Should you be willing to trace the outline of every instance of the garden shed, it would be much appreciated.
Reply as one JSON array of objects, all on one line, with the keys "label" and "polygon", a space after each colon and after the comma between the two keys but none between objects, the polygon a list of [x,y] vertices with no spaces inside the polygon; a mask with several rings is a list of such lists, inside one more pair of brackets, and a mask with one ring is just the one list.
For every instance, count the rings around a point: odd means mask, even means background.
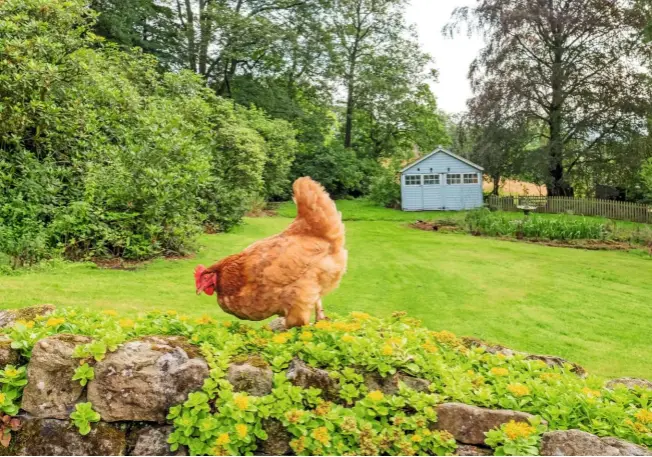
[{"label": "garden shed", "polygon": [[402,210],[407,211],[432,210],[462,210],[475,208],[483,206],[482,181],[482,167],[439,146],[436,150],[413,162],[401,170],[401,192]]}]

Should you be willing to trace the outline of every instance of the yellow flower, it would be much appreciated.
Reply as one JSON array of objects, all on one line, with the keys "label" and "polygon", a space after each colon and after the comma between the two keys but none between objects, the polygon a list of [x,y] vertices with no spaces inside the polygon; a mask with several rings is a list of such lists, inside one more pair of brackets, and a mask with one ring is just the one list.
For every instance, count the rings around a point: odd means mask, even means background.
[{"label": "yellow flower", "polygon": [[380,391],[376,390],[371,392],[366,396],[370,399],[375,402],[378,402],[384,399],[384,394]]},{"label": "yellow flower", "polygon": [[635,424],[634,422],[634,431],[635,429],[638,433],[645,434],[649,433],[649,430],[644,424],[636,422]]},{"label": "yellow flower", "polygon": [[6,399],[6,395],[5,394],[0,392],[0,404],[4,403]]},{"label": "yellow flower", "polygon": [[292,336],[288,333],[281,333],[276,335],[272,338],[272,342],[278,344],[285,344],[291,337]]},{"label": "yellow flower", "polygon": [[30,320],[30,321],[23,320],[19,320],[15,323],[21,324],[28,328],[33,328],[34,326],[34,321]]},{"label": "yellow flower", "polygon": [[191,340],[194,342],[199,342],[200,338],[198,334],[197,336],[196,334],[192,336]]},{"label": "yellow flower", "polygon": [[210,316],[206,315],[202,315],[202,316],[194,321],[198,324],[209,324],[213,322],[213,320]]},{"label": "yellow flower", "polygon": [[49,327],[55,327],[65,322],[65,319],[63,318],[49,318],[46,323],[46,326]]},{"label": "yellow flower", "polygon": [[422,348],[426,350],[426,352],[433,353],[437,352],[438,351],[438,347],[435,345],[430,343],[426,343],[422,345]]},{"label": "yellow flower", "polygon": [[423,440],[422,436],[418,434],[414,434],[411,439],[412,441],[413,442],[418,443],[422,441]]},{"label": "yellow flower", "polygon": [[311,436],[317,441],[323,444],[324,445],[328,445],[330,440],[330,438],[328,430],[326,427],[317,427],[311,434]]},{"label": "yellow flower", "polygon": [[389,345],[384,345],[382,349],[382,354],[388,356],[392,355],[393,353],[393,348]]},{"label": "yellow flower", "polygon": [[392,337],[387,339],[387,343],[393,346],[396,346],[401,344],[403,340],[397,337]]},{"label": "yellow flower", "polygon": [[541,379],[543,379],[545,381],[549,381],[556,380],[561,378],[561,375],[558,373],[550,372],[552,373],[542,373],[539,375]]},{"label": "yellow flower", "polygon": [[327,401],[322,401],[315,409],[315,414],[319,416],[323,416],[327,414],[331,409],[332,403]]},{"label": "yellow flower", "polygon": [[353,336],[348,334],[346,334],[341,337],[341,340],[346,343],[350,343],[355,341],[357,339]]},{"label": "yellow flower", "polygon": [[238,409],[242,410],[246,410],[248,408],[249,404],[249,400],[247,395],[243,393],[239,393],[241,394],[236,394],[234,397],[234,402],[238,408]]},{"label": "yellow flower", "polygon": [[125,319],[120,319],[119,322],[120,327],[125,328],[133,328],[135,324],[135,323],[132,319],[124,318]]},{"label": "yellow flower", "polygon": [[184,315],[185,316],[179,316],[179,320],[183,322],[185,322],[189,320],[189,317]]},{"label": "yellow flower", "polygon": [[238,436],[242,439],[246,438],[246,437],[248,433],[248,429],[247,425],[243,424],[238,424],[235,426]]},{"label": "yellow flower", "polygon": [[650,410],[646,410],[640,409],[635,415],[635,417],[639,422],[644,424],[648,424],[652,423],[652,411]]},{"label": "yellow flower", "polygon": [[587,397],[592,398],[596,398],[601,396],[601,392],[598,390],[594,390],[589,388],[589,387],[585,387],[582,389],[582,393],[584,393]]},{"label": "yellow flower", "polygon": [[499,352],[499,353],[496,354],[496,356],[500,359],[504,359],[506,358],[505,354]]},{"label": "yellow flower", "polygon": [[5,369],[5,376],[10,378],[14,377],[18,375],[18,371],[16,368],[12,367],[9,367]]},{"label": "yellow flower", "polygon": [[332,324],[330,322],[323,320],[321,320],[314,325],[315,328],[323,330],[329,330],[332,328]]},{"label": "yellow flower", "polygon": [[286,417],[289,423],[297,423],[303,416],[305,411],[293,409],[295,410],[288,411],[286,414]]},{"label": "yellow flower", "polygon": [[371,317],[369,314],[361,312],[352,312],[350,314],[352,318],[360,320],[367,320],[371,318]]},{"label": "yellow flower", "polygon": [[532,435],[535,431],[534,427],[533,427],[526,423],[522,422],[516,422],[512,419],[509,423],[504,426],[504,431],[509,439],[514,440],[521,437],[526,438]]},{"label": "yellow flower", "polygon": [[442,343],[449,343],[447,344],[456,343],[457,339],[456,335],[451,332],[447,331],[443,330],[445,331],[437,332],[431,332],[431,335],[438,341]]},{"label": "yellow flower", "polygon": [[490,370],[491,371],[489,372],[495,376],[506,376],[510,373],[509,372],[506,368],[499,367],[495,367]]},{"label": "yellow flower", "polygon": [[117,316],[118,313],[114,310],[110,309],[106,310],[103,310],[102,313],[108,316]]},{"label": "yellow flower", "polygon": [[301,333],[300,338],[303,341],[308,341],[312,340],[313,336],[312,332],[306,331],[305,331]]},{"label": "yellow flower", "polygon": [[513,383],[515,384],[510,384],[507,386],[507,390],[508,390],[513,394],[518,397],[529,395],[530,391],[530,389],[526,386],[519,383]]},{"label": "yellow flower", "polygon": [[445,431],[440,431],[439,434],[440,437],[444,442],[453,440],[455,439],[453,435],[449,432],[444,430]]},{"label": "yellow flower", "polygon": [[177,315],[177,311],[175,310],[167,310],[166,313],[168,316],[175,316]]},{"label": "yellow flower", "polygon": [[300,453],[304,451],[305,449],[305,437],[303,436],[299,438],[291,441],[290,444],[292,448],[296,453]]},{"label": "yellow flower", "polygon": [[221,324],[226,328],[230,328],[232,326],[232,322],[230,321],[226,321]]},{"label": "yellow flower", "polygon": [[216,444],[217,446],[221,446],[226,445],[230,443],[230,438],[228,434],[229,433],[223,433],[221,434],[220,434],[216,441]]}]

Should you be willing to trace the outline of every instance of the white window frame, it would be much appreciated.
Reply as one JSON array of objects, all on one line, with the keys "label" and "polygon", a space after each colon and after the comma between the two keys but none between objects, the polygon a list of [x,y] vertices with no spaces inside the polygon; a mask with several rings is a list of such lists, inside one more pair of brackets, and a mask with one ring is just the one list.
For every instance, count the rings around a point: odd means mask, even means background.
[{"label": "white window frame", "polygon": [[[408,186],[421,186],[422,182],[421,175],[405,175],[405,185]],[[411,178],[416,178],[416,182],[411,182]]]},{"label": "white window frame", "polygon": [[[479,184],[479,178],[477,173],[464,173],[462,178],[463,182],[463,184],[468,184],[466,185],[473,184]],[[471,180],[467,182],[467,180],[470,176]]]},{"label": "white window frame", "polygon": [[[423,175],[423,185],[440,185],[440,179],[441,179],[439,174],[425,174],[427,175]],[[432,181],[433,182],[428,182],[428,181]]]},{"label": "white window frame", "polygon": [[[462,183],[462,174],[460,173],[448,173],[447,176],[446,181],[447,185],[461,185]],[[458,177],[455,179],[460,180],[457,182],[452,182],[452,177],[454,176]]]}]

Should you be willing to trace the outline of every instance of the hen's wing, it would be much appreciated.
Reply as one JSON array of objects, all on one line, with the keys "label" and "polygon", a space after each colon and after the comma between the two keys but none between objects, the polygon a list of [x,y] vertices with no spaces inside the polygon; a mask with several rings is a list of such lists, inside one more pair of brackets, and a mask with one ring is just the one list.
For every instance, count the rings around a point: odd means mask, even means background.
[{"label": "hen's wing", "polygon": [[317,237],[297,235],[292,236],[281,235],[251,246],[251,252],[247,253],[247,263],[253,279],[260,284],[272,287],[283,287],[291,284],[305,277],[311,269],[329,254],[331,247],[329,242]]}]

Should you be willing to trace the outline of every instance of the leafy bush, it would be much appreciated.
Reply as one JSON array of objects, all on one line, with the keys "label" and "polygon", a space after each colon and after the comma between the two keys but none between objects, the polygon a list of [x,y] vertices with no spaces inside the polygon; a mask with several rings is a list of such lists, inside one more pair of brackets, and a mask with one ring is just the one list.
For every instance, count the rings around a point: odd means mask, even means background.
[{"label": "leafy bush", "polygon": [[398,209],[401,205],[401,197],[400,178],[396,166],[391,166],[382,170],[371,182],[368,198],[375,204],[389,208]]},{"label": "leafy bush", "polygon": [[469,213],[466,218],[467,229],[472,233],[490,236],[510,236],[522,238],[537,238],[553,240],[602,240],[608,237],[609,231],[605,223],[588,218],[579,218],[560,215],[549,217],[534,215],[524,218],[514,219],[514,216],[493,212],[486,209],[480,209]]},{"label": "leafy bush", "polygon": [[214,95],[201,78],[189,72],[160,73],[156,59],[137,51],[123,52],[102,43],[90,31],[96,17],[85,1],[9,0],[0,3],[0,48],[4,56],[0,63],[0,254],[9,256],[14,267],[30,265],[61,252],[68,258],[77,259],[98,256],[118,256],[137,259],[166,254],[183,254],[193,249],[193,240],[205,223],[224,231],[239,223],[251,200],[258,195],[281,196],[288,183],[289,170],[296,146],[293,130],[284,121],[273,121],[257,110],[234,109],[233,104]]},{"label": "leafy bush", "polygon": [[[256,328],[237,322],[217,322],[209,316],[191,319],[174,311],[148,313],[129,318],[108,309],[102,313],[61,308],[52,315],[14,324],[12,328],[3,329],[26,360],[38,339],[60,333],[83,334],[93,338],[93,342],[78,346],[73,354],[91,365],[127,340],[150,334],[181,335],[199,346],[210,367],[210,374],[201,391],[189,395],[187,401],[170,409],[169,416],[176,429],[169,439],[172,446],[187,445],[192,454],[243,454],[255,452],[260,440],[267,439],[262,421],[272,418],[281,422],[293,437],[291,445],[296,454],[442,455],[452,453],[456,444],[446,432],[431,432],[429,427],[436,421],[436,404],[454,401],[491,408],[515,409],[537,415],[531,425],[505,426],[488,434],[487,441],[499,455],[535,454],[543,428],[539,419],[545,419],[550,430],[579,429],[602,436],[615,436],[652,447],[649,390],[618,387],[613,390],[605,389],[603,380],[592,376],[582,378],[574,374],[571,366],[551,367],[540,361],[488,353],[482,348],[468,349],[451,332],[437,332],[421,327],[418,321],[397,313],[390,319],[380,320],[363,313],[352,313],[349,317],[275,334],[265,327]],[[260,364],[268,365],[275,374],[273,392],[261,398],[233,392],[225,377],[229,364],[255,356]],[[303,389],[288,383],[285,371],[295,356],[312,366],[328,370],[341,386],[339,402],[324,401],[318,389]],[[366,389],[361,372],[375,372],[387,377],[399,371],[431,381],[430,392],[420,393],[401,386],[396,396]],[[20,388],[24,376],[23,366],[0,378],[3,391]],[[89,404],[75,414],[75,421],[85,429],[96,417]],[[11,397],[8,411],[17,411],[21,390]],[[90,379],[90,370],[80,369],[75,378]]]}]

